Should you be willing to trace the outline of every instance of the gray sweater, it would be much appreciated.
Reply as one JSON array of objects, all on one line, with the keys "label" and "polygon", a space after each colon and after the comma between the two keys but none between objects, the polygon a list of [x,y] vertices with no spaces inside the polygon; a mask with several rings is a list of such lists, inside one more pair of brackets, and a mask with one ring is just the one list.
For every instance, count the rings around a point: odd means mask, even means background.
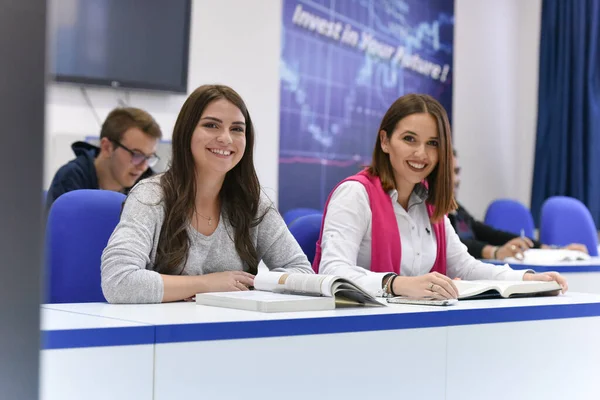
[{"label": "gray sweater", "polygon": [[[160,175],[145,180],[136,185],[131,191],[124,206],[120,221],[110,238],[102,256],[101,270],[102,288],[105,297],[109,303],[161,303],[164,291],[163,280],[159,274],[151,269],[155,261],[160,232],[165,216],[162,190],[159,184]],[[251,229],[250,233],[259,258],[272,270],[284,270],[290,272],[313,273],[310,263],[298,244],[287,228],[283,220],[266,195],[261,194],[258,216],[267,213],[261,223]],[[212,235],[206,236],[198,232],[189,224],[187,228],[190,244],[189,252],[182,275],[201,275],[217,272],[248,269],[238,255],[233,240],[233,229],[222,213],[217,227]]]}]

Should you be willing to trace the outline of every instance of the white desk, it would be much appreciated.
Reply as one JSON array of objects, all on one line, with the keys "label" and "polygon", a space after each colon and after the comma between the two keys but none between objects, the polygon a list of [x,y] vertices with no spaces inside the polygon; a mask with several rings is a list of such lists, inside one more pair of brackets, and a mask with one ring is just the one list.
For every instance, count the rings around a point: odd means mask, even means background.
[{"label": "white desk", "polygon": [[153,400],[154,327],[143,324],[102,317],[42,308],[41,310],[42,348],[40,362],[40,396],[41,400],[120,399],[127,400],[132,399]]},{"label": "white desk", "polygon": [[571,293],[562,297],[500,300],[463,301],[456,306],[445,308],[396,305],[379,309],[360,309],[317,312],[267,314],[200,306],[190,303],[155,305],[61,304],[43,306],[50,309],[139,322],[155,327],[154,400],[190,397],[230,399],[259,396],[263,399],[281,399],[338,398],[357,399],[389,397],[438,399],[469,399],[483,396],[487,399],[528,398],[561,399],[567,398],[596,399],[600,389],[597,378],[600,374],[600,346],[596,346],[600,323],[600,296]]},{"label": "white desk", "polygon": [[597,338],[600,327],[600,318],[596,314],[600,306],[596,301],[599,296],[570,293],[564,297],[552,298],[510,299],[516,307],[486,309],[490,300],[481,302],[477,301],[463,302],[460,308],[474,312],[473,319],[485,318],[486,324],[448,326],[447,379],[447,400],[472,399],[597,399],[600,388],[598,377],[600,370],[600,348],[597,344]]}]

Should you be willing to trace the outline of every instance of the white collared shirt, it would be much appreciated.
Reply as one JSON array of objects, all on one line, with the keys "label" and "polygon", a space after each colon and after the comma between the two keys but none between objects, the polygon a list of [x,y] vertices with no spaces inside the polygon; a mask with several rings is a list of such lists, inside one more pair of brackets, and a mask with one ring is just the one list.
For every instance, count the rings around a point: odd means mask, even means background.
[{"label": "white collared shirt", "polygon": [[[350,279],[374,295],[381,292],[383,278],[387,273],[370,272],[371,248],[372,215],[367,191],[360,182],[349,181],[341,184],[334,192],[329,203],[325,219],[322,238],[322,255],[319,273],[343,276]],[[407,212],[397,201],[397,190],[389,191],[401,239],[401,258],[400,275],[405,276],[419,276],[429,273],[435,261],[437,252],[437,240],[430,223],[424,199],[427,195],[423,187],[417,186],[410,197]],[[483,263],[469,255],[466,247],[460,240],[447,217],[444,217],[446,241],[447,276],[451,278],[459,278],[467,280],[522,280],[525,271],[512,270],[508,265],[500,266]]]}]

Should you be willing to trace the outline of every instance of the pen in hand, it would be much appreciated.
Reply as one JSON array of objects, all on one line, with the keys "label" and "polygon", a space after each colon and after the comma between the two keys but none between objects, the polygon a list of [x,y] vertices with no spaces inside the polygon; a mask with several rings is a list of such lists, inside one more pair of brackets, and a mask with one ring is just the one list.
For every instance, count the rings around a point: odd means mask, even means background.
[{"label": "pen in hand", "polygon": [[[520,232],[520,237],[525,243],[527,242],[525,239],[525,233],[524,229],[521,229]],[[524,258],[524,254],[520,253],[519,253],[515,255],[515,259],[516,258],[519,260],[523,260]]]}]

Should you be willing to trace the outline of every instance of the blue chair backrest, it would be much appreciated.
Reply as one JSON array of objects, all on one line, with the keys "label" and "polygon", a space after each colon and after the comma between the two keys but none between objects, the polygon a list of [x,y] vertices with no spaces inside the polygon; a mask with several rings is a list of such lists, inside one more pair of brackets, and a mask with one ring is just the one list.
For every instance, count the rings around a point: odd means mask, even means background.
[{"label": "blue chair backrest", "polygon": [[297,208],[286,211],[283,216],[285,222],[288,226],[297,219],[304,216],[308,215],[317,214],[322,214],[322,210],[315,209],[311,208]]},{"label": "blue chair backrest", "polygon": [[524,205],[516,200],[508,199],[499,199],[494,201],[489,205],[485,216],[484,223],[498,229],[518,235],[520,235],[523,230],[526,237],[535,238],[535,224],[530,210]]},{"label": "blue chair backrest", "polygon": [[76,190],[62,195],[53,204],[50,210],[46,227],[46,260],[47,282],[49,282],[47,303],[102,302],[106,301],[102,293],[100,273],[101,256],[110,236],[118,223],[122,205],[126,196],[117,192],[102,190]]},{"label": "blue chair backrest", "polygon": [[296,219],[290,224],[289,229],[290,231],[297,241],[311,264],[314,260],[316,249],[316,242],[318,241],[320,232],[323,214],[316,214],[306,215]]},{"label": "blue chair backrest", "polygon": [[545,244],[563,246],[573,243],[580,243],[586,245],[591,256],[598,256],[598,236],[595,224],[588,208],[580,201],[574,198],[561,196],[555,196],[547,199],[544,203],[541,210],[540,241]]}]

